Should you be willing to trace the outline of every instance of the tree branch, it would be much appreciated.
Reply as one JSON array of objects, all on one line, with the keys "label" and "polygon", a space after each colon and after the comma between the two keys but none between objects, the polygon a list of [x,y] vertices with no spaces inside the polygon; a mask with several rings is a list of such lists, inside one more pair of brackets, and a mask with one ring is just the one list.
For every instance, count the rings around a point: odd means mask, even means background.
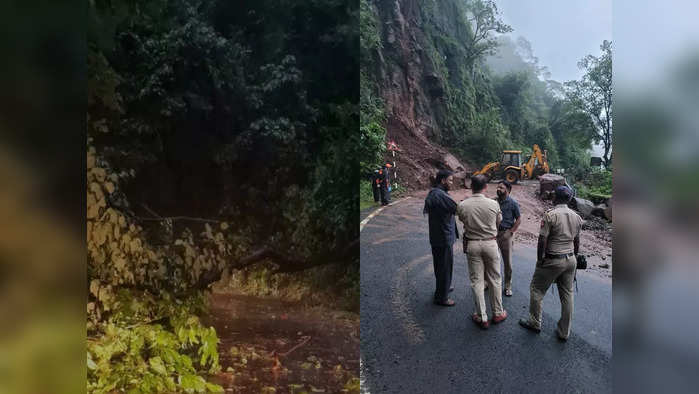
[{"label": "tree branch", "polygon": [[230,262],[227,266],[220,269],[214,268],[207,272],[201,275],[197,287],[202,289],[207,287],[212,283],[220,280],[223,270],[227,268],[242,269],[268,259],[279,266],[271,273],[289,273],[296,272],[319,266],[350,260],[354,255],[358,256],[359,239],[358,238],[339,250],[330,250],[309,258],[308,259],[292,257],[278,252],[266,246],[239,260]]}]

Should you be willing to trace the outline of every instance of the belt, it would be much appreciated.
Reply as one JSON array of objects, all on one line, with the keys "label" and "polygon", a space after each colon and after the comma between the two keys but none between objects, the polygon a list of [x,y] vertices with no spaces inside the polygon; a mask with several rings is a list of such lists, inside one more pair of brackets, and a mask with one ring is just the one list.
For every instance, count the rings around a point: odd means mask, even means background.
[{"label": "belt", "polygon": [[468,239],[468,238],[465,240],[470,241],[483,241],[494,240],[497,238],[495,237],[489,237],[491,238],[479,239]]},{"label": "belt", "polygon": [[546,253],[545,257],[551,259],[566,258],[574,255],[574,253],[558,254],[552,254]]}]

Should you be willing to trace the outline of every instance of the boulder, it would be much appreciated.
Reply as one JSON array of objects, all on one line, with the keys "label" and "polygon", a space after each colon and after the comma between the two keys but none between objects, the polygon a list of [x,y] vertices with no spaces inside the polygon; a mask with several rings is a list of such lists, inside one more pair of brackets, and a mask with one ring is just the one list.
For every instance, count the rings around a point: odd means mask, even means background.
[{"label": "boulder", "polygon": [[593,209],[592,214],[592,215],[600,217],[605,219],[609,221],[612,221],[612,209],[611,205],[605,204],[599,204]]},{"label": "boulder", "polygon": [[594,204],[590,201],[585,199],[574,197],[576,198],[572,198],[568,205],[572,209],[578,211],[582,217],[586,219],[593,216],[593,212],[596,208]]},{"label": "boulder", "polygon": [[566,185],[566,181],[564,177],[559,175],[548,173],[550,174],[544,174],[539,176],[540,188],[539,190],[542,197],[546,195],[546,192],[552,192],[557,188],[555,187]]},{"label": "boulder", "polygon": [[464,171],[464,167],[460,161],[453,155],[449,153],[447,153],[443,156],[442,160],[446,167],[448,169],[456,173]]},{"label": "boulder", "polygon": [[611,199],[610,199],[607,206],[604,211],[604,216],[607,220],[612,221],[612,203]]},{"label": "boulder", "polygon": [[604,212],[607,207],[606,204],[597,204],[593,209],[591,213],[594,216],[604,218]]},{"label": "boulder", "polygon": [[459,188],[464,187],[469,188],[470,186],[470,177],[469,177],[467,172],[463,171],[460,171],[453,174],[453,182],[454,188]]}]

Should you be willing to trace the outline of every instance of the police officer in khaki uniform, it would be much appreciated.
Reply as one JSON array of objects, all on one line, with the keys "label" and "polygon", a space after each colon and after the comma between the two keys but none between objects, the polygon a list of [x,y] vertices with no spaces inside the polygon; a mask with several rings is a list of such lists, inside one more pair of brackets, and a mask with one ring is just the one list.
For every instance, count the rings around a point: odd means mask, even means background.
[{"label": "police officer in khaki uniform", "polygon": [[457,208],[457,214],[464,226],[464,251],[467,256],[468,265],[476,312],[471,317],[476,324],[485,329],[489,327],[489,323],[486,311],[484,288],[484,276],[490,288],[490,298],[493,311],[492,323],[497,324],[507,319],[507,314],[502,305],[501,283],[499,251],[496,239],[498,226],[502,218],[500,206],[495,200],[485,197],[484,193],[487,186],[487,178],[481,174],[471,178],[471,186],[473,193],[471,197],[461,202]]},{"label": "police officer in khaki uniform", "polygon": [[576,259],[579,249],[579,235],[582,227],[583,221],[579,215],[567,206],[572,194],[569,188],[565,186],[559,186],[555,191],[554,208],[546,212],[542,221],[537,251],[537,262],[530,288],[530,315],[528,319],[520,319],[520,325],[537,333],[541,332],[542,314],[541,304],[544,296],[551,284],[556,282],[561,302],[561,317],[557,326],[557,332],[558,338],[564,341],[569,337],[573,310],[573,285],[577,263]]}]

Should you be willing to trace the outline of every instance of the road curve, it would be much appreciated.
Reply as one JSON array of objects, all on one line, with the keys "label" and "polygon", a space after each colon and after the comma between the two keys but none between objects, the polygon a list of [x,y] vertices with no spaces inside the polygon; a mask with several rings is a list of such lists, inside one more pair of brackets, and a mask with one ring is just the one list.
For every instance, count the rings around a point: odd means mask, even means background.
[{"label": "road curve", "polygon": [[473,311],[473,301],[469,285],[465,258],[459,241],[455,244],[454,291],[451,296],[458,304],[452,308],[433,306],[434,277],[427,231],[427,218],[422,215],[422,199],[412,198],[385,209],[366,223],[361,234],[361,322],[362,392],[387,393],[536,392],[611,392],[612,318],[611,282],[579,271],[571,336],[566,344],[556,340],[554,329],[560,312],[557,290],[549,290],[544,300],[544,320],[542,333],[537,335],[519,327],[516,320],[527,315],[529,296],[528,288],[534,269],[535,249],[515,244],[513,284],[514,297],[502,297],[510,318],[484,332],[467,318]]}]

